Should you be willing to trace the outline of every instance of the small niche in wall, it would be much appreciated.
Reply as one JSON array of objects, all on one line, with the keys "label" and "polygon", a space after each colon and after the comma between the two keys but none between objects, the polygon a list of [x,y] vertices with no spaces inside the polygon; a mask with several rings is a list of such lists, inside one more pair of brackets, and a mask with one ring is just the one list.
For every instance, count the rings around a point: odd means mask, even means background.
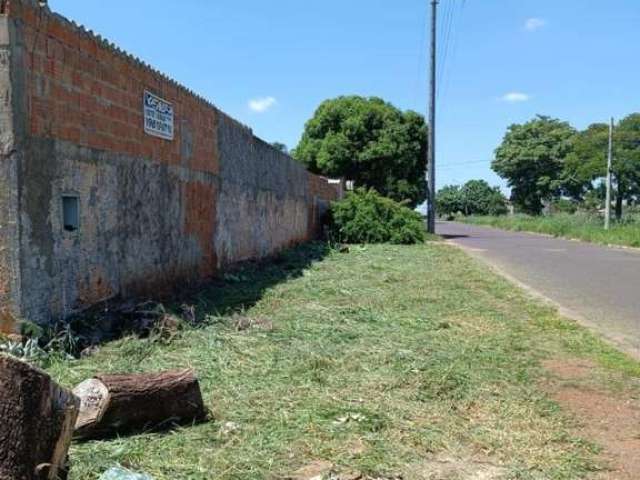
[{"label": "small niche in wall", "polygon": [[79,200],[78,196],[72,195],[62,195],[62,201],[63,227],[66,232],[76,232],[79,228]]}]

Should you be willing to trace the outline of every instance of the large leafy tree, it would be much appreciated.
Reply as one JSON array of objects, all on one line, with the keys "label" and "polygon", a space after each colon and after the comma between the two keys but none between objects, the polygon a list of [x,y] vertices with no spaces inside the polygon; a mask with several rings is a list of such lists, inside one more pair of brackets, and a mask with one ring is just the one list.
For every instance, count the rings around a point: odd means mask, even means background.
[{"label": "large leafy tree", "polygon": [[355,182],[356,186],[373,188],[383,195],[398,201],[407,201],[409,205],[415,206],[426,199],[425,166],[427,129],[423,116],[411,111],[404,112],[377,97],[343,96],[323,102],[306,125],[301,141],[292,153],[295,158],[307,166],[312,172],[335,177],[344,177]]},{"label": "large leafy tree", "polygon": [[572,150],[567,156],[561,178],[562,189],[565,194],[578,201],[582,201],[587,193],[593,189],[593,182],[599,177],[606,175],[606,162],[609,126],[602,123],[591,124],[587,129],[577,133],[572,140]]},{"label": "large leafy tree", "polygon": [[492,187],[484,180],[470,180],[462,187],[461,192],[464,213],[468,215],[502,215],[507,213],[506,199],[498,187]]},{"label": "large leafy tree", "polygon": [[494,171],[507,180],[512,190],[512,200],[523,211],[533,214],[541,214],[543,207],[543,200],[547,200],[560,193],[562,184],[561,178],[565,161],[572,150],[572,141],[575,131],[568,123],[545,116],[539,116],[526,123],[510,125],[502,143],[496,150],[492,167]]},{"label": "large leafy tree", "polygon": [[[583,194],[592,189],[595,181],[606,176],[609,126],[603,123],[595,123],[576,135],[573,141],[573,152],[568,156],[563,175],[563,184],[567,189],[572,188],[575,194]],[[613,140],[614,149],[613,154],[612,173],[614,188],[616,217],[621,219],[624,200],[630,202],[636,199],[640,193],[640,113],[635,113],[626,117],[615,126]]]},{"label": "large leafy tree", "polygon": [[462,199],[461,190],[459,185],[447,185],[440,189],[437,193],[436,199],[437,211],[440,215],[449,216],[453,216],[459,212],[463,212],[464,208]]},{"label": "large leafy tree", "polygon": [[613,176],[616,182],[616,217],[621,219],[623,200],[630,202],[637,199],[640,194],[640,113],[635,113],[626,117],[620,121],[614,131],[614,143],[615,147],[614,156],[612,167]]},{"label": "large leafy tree", "polygon": [[508,212],[506,199],[498,187],[492,187],[484,180],[470,180],[461,187],[456,185],[443,187],[437,194],[437,201],[438,213],[450,216],[460,212],[466,215],[502,215]]}]

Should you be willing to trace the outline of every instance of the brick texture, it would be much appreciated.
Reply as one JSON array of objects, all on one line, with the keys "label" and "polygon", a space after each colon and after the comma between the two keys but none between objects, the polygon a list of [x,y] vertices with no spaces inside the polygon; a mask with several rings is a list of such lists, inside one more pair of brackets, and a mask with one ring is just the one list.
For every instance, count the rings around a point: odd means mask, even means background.
[{"label": "brick texture", "polygon": [[[0,280],[0,331],[9,320],[7,296],[20,297],[20,315],[32,321],[48,323],[111,297],[155,293],[180,283],[204,280],[234,262],[267,256],[289,246],[318,237],[329,202],[337,198],[338,192],[325,178],[310,174],[300,164],[254,136],[251,130],[217,109],[209,102],[106,41],[30,0],[6,0],[0,4],[0,15],[10,22],[15,44],[9,46],[16,60],[16,75],[0,78],[3,88],[20,81],[21,129],[20,171],[11,198],[19,197],[20,212],[15,212],[23,228],[16,251],[26,260],[19,268],[21,292],[11,292],[16,284]],[[173,104],[174,112],[174,140],[156,138],[144,132],[143,97],[146,90]],[[66,232],[61,218],[61,197],[70,193],[79,199],[80,231]],[[7,263],[0,242],[0,269]]]},{"label": "brick texture", "polygon": [[[218,173],[218,161],[216,149],[216,109],[181,86],[87,33],[83,34],[61,17],[47,14],[32,2],[13,0],[10,5],[10,16],[23,22],[24,40],[27,52],[29,127],[30,133],[35,136],[54,138],[93,148],[146,158],[169,165],[182,165],[196,171]],[[171,142],[145,134],[142,111],[143,93],[146,89],[172,103],[175,110],[175,141]],[[182,119],[190,119],[189,143],[194,146],[192,154],[185,163],[181,151],[185,142]]]}]

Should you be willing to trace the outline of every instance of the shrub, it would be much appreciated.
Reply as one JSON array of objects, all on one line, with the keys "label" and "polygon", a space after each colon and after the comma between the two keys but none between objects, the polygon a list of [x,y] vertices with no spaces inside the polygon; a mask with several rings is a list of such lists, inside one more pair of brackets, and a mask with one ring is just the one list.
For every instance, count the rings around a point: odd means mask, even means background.
[{"label": "shrub", "polygon": [[422,218],[418,213],[393,200],[383,197],[372,189],[368,190],[361,188],[348,193],[345,199],[331,204],[330,229],[332,239],[340,242],[351,243],[378,243],[411,244],[425,241],[425,231]]},{"label": "shrub", "polygon": [[564,198],[557,198],[551,203],[550,208],[550,213],[563,213],[572,214],[576,213],[578,208],[578,204],[571,200]]}]

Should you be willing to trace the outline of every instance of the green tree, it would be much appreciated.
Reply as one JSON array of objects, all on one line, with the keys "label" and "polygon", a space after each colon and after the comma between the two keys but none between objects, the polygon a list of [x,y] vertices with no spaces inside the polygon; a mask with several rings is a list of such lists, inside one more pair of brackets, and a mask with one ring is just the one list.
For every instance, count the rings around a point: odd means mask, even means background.
[{"label": "green tree", "polygon": [[599,177],[606,175],[606,162],[609,126],[602,123],[591,124],[587,129],[575,134],[572,140],[572,150],[567,156],[561,178],[562,189],[564,194],[578,201],[583,201],[587,193],[593,189],[593,181]]},{"label": "green tree", "polygon": [[[573,150],[567,159],[562,181],[566,191],[573,188],[574,198],[576,193],[583,195],[594,188],[594,182],[606,176],[606,170],[608,146],[609,126],[603,123],[595,123],[576,135],[573,140]],[[620,219],[622,215],[622,208],[625,200],[630,203],[638,198],[640,191],[640,113],[635,113],[626,117],[617,124],[614,129],[614,145],[612,169],[612,175],[614,187],[616,218]]]},{"label": "green tree", "polygon": [[323,102],[306,125],[300,143],[292,153],[294,157],[315,173],[333,177],[343,177],[354,181],[356,187],[374,188],[383,195],[398,201],[404,201],[414,207],[426,199],[426,183],[424,178],[427,128],[423,116],[411,111],[404,112],[377,97],[343,96]]},{"label": "green tree", "polygon": [[485,180],[471,180],[461,187],[456,185],[443,187],[437,194],[437,203],[438,213],[450,216],[460,212],[466,215],[503,215],[507,213],[507,200],[497,187],[491,187]]},{"label": "green tree", "polygon": [[622,216],[623,201],[625,200],[629,203],[637,199],[640,194],[640,113],[635,113],[626,117],[618,123],[614,131],[614,157],[612,167],[613,174],[616,184],[616,218],[620,219]]},{"label": "green tree", "polygon": [[275,148],[283,153],[289,153],[289,151],[287,145],[283,143],[279,142],[273,142],[271,145]]},{"label": "green tree", "polygon": [[507,213],[506,199],[498,187],[491,187],[485,180],[470,180],[460,190],[463,210],[466,215],[503,215]]},{"label": "green tree", "polygon": [[539,116],[526,123],[510,125],[502,143],[496,150],[492,167],[494,171],[507,180],[512,190],[512,199],[519,208],[528,213],[539,215],[543,208],[543,200],[548,200],[561,193],[563,167],[566,159],[572,150],[572,139],[576,132],[568,123],[545,116]]},{"label": "green tree", "polygon": [[456,185],[447,185],[437,192],[436,200],[437,210],[438,214],[451,217],[459,212],[463,212],[463,204],[460,186]]}]

